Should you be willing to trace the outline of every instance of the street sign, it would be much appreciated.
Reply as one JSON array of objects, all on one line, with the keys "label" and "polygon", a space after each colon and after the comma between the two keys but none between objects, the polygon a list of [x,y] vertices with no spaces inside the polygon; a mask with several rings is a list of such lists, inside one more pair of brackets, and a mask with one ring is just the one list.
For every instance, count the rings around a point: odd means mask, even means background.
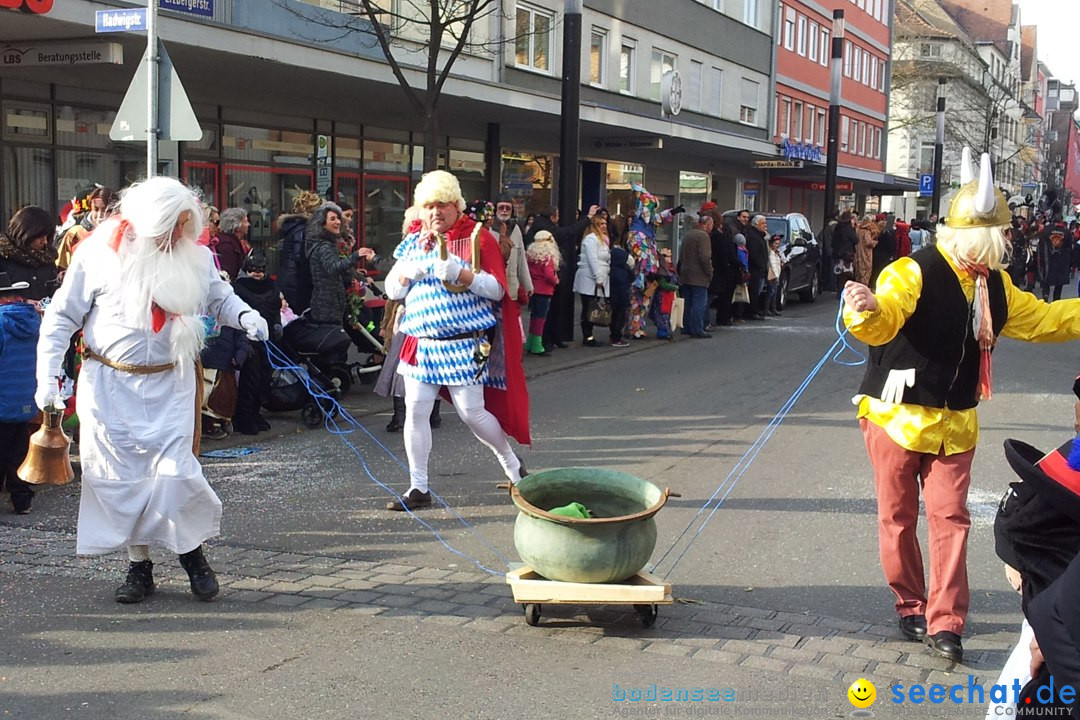
[{"label": "street sign", "polygon": [[147,8],[133,8],[131,9],[100,10],[95,12],[95,33],[121,32],[138,32],[147,30]]},{"label": "street sign", "polygon": [[804,167],[803,160],[758,160],[754,162],[755,167],[762,169],[796,169]]},{"label": "street sign", "polygon": [[159,0],[159,9],[179,12],[207,17],[213,17],[214,11],[214,0]]},{"label": "street sign", "polygon": [[921,197],[928,197],[933,195],[934,189],[934,176],[931,174],[920,174],[919,179],[919,188],[918,195]]},{"label": "street sign", "polygon": [[[159,43],[159,128],[158,139],[168,141],[199,141],[203,133],[182,85],[163,43]],[[141,61],[118,111],[109,134],[113,141],[145,141],[147,137],[148,59],[149,47]]]}]

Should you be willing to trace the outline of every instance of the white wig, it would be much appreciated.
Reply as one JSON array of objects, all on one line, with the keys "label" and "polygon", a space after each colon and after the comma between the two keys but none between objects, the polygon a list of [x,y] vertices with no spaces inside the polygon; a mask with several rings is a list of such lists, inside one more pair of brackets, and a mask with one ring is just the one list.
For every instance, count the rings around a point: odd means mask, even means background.
[{"label": "white wig", "polygon": [[[166,177],[154,177],[133,185],[121,193],[119,218],[130,225],[117,250],[121,263],[121,291],[125,316],[137,329],[150,330],[152,323],[152,306],[157,305],[172,319],[167,324],[174,362],[195,360],[205,339],[205,326],[199,317],[207,298],[210,279],[208,251],[198,246],[197,241],[203,227],[203,216],[198,199],[193,191],[174,179]],[[110,238],[116,231],[116,223],[102,229]],[[186,214],[186,222],[178,232],[176,227]]]},{"label": "white wig", "polygon": [[414,199],[414,204],[421,207],[441,203],[453,204],[457,206],[460,212],[464,212],[466,205],[458,179],[450,173],[442,170],[436,170],[425,174],[415,188]]},{"label": "white wig", "polygon": [[562,264],[562,260],[561,253],[553,235],[548,231],[542,230],[535,233],[532,243],[528,246],[526,252],[527,259],[537,262],[543,262],[551,258],[557,270]]},{"label": "white wig", "polygon": [[937,243],[956,260],[961,264],[985,266],[993,271],[1007,268],[1011,253],[1011,246],[1007,236],[1009,225],[963,228],[955,228],[940,224],[937,229]]}]

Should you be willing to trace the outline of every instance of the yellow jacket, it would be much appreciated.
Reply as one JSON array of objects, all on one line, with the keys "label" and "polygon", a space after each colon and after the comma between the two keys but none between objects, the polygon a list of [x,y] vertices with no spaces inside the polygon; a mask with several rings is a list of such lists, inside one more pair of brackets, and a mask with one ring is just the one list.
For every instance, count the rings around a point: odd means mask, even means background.
[{"label": "yellow jacket", "polygon": [[[976,446],[979,428],[975,408],[957,411],[911,404],[886,403],[877,398],[856,396],[858,418],[864,418],[885,430],[892,440],[902,447],[915,452],[937,454],[943,450],[948,455],[966,452]],[[894,338],[914,311],[922,290],[922,278],[920,266],[908,256],[891,263],[880,273],[875,294],[879,308],[872,312],[856,312],[845,306],[844,319],[854,337],[870,345],[884,345]],[[1080,338],[1080,298],[1047,303],[1015,287],[1007,273],[1001,272],[1008,309],[1008,317],[1001,334],[1012,339],[1036,342],[1056,342]],[[958,278],[969,303],[974,299],[974,277],[959,268],[949,254],[939,250]]]}]

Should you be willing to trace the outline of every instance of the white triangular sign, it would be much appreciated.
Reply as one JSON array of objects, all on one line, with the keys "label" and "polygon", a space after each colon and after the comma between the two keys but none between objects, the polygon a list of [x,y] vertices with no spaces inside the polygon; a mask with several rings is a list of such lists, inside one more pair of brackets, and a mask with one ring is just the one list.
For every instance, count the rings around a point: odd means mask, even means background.
[{"label": "white triangular sign", "polygon": [[[199,141],[203,133],[184,89],[163,43],[159,43],[159,85],[158,90],[159,140],[186,141]],[[110,129],[110,138],[115,141],[145,141],[147,137],[147,97],[149,81],[148,49],[144,54]]]}]

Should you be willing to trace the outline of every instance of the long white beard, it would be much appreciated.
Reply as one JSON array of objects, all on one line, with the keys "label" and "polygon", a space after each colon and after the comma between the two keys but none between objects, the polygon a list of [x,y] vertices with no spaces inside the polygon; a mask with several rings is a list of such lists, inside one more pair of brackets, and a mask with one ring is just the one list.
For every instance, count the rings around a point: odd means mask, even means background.
[{"label": "long white beard", "polygon": [[178,362],[197,359],[205,339],[205,326],[198,316],[207,298],[210,278],[206,267],[204,251],[192,242],[182,240],[166,251],[159,249],[153,240],[137,238],[132,242],[124,244],[121,275],[123,302],[126,317],[140,328],[152,329],[152,305],[156,304],[169,315],[165,328],[169,332],[172,360]]}]

